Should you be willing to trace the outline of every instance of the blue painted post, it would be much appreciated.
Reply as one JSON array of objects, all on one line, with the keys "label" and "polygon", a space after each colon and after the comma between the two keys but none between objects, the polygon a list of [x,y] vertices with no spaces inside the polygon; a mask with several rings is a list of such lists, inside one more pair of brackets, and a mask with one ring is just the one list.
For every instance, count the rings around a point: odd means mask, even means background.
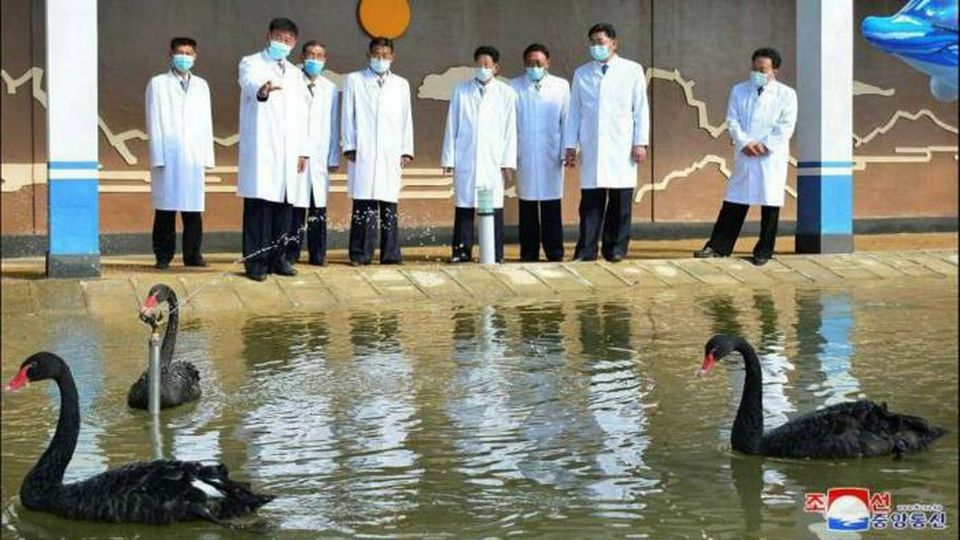
[{"label": "blue painted post", "polygon": [[87,277],[100,276],[98,176],[98,127],[97,0],[46,0],[46,51],[48,190],[48,245],[46,271],[48,277]]},{"label": "blue painted post", "polygon": [[853,251],[853,142],[852,138],[853,108],[853,32],[854,28],[852,0],[797,0],[797,25],[798,161],[798,201],[796,239],[796,252],[801,253],[848,253]]}]

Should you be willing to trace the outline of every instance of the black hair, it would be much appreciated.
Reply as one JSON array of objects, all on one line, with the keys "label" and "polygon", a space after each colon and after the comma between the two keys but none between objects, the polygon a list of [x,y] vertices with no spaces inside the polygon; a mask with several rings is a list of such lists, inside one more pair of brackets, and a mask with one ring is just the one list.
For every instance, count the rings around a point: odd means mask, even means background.
[{"label": "black hair", "polygon": [[379,47],[385,47],[389,48],[391,52],[394,52],[394,44],[392,39],[385,37],[379,36],[377,37],[373,37],[370,42],[368,48],[368,52],[373,52],[374,48]]},{"label": "black hair", "polygon": [[288,18],[284,17],[276,18],[270,21],[269,26],[269,32],[279,31],[290,32],[296,37],[298,36],[298,27],[295,22]]},{"label": "black hair", "polygon": [[491,57],[494,63],[498,63],[500,58],[500,53],[495,47],[487,45],[482,45],[475,50],[473,57],[475,61],[482,55],[487,55]]},{"label": "black hair", "polygon": [[197,46],[197,42],[193,38],[187,37],[173,37],[170,42],[170,50],[172,51],[181,46],[189,46],[196,50]]},{"label": "black hair", "polygon": [[589,30],[587,36],[589,40],[593,35],[601,32],[607,35],[611,39],[616,39],[616,32],[613,26],[609,23],[597,23],[592,26]]},{"label": "black hair", "polygon": [[542,52],[547,59],[551,58],[550,57],[550,53],[547,47],[539,43],[533,43],[526,48],[523,53],[523,60],[526,61],[528,55],[534,52]]},{"label": "black hair", "polygon": [[304,43],[302,47],[301,52],[305,55],[310,48],[318,46],[322,48],[326,49],[325,45],[316,40],[310,40]]},{"label": "black hair", "polygon": [[753,52],[751,59],[753,62],[758,58],[769,58],[773,65],[774,69],[779,69],[782,60],[781,56],[777,50],[767,47],[763,47]]}]

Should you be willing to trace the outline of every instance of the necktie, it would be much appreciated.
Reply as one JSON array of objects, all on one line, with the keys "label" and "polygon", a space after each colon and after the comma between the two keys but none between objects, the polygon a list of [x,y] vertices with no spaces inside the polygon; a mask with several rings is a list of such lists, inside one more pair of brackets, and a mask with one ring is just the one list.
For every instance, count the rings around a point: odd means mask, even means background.
[{"label": "necktie", "polygon": [[757,90],[758,96],[762,94],[764,90],[764,87],[759,87]]},{"label": "necktie", "polygon": [[284,74],[285,70],[285,66],[283,61],[282,60],[278,62],[278,66],[281,74]]},{"label": "necktie", "polygon": [[314,94],[315,83],[309,83],[308,85],[308,89],[312,97]]},{"label": "necktie", "polygon": [[184,92],[186,92],[188,88],[188,80],[186,79],[181,79],[180,82],[182,88]]},{"label": "necktie", "polygon": [[602,75],[606,75],[605,74],[610,66],[607,64],[603,64],[601,68]]},{"label": "necktie", "polygon": [[377,82],[378,82],[379,87],[381,87],[382,88],[385,82],[385,76],[378,76]]}]

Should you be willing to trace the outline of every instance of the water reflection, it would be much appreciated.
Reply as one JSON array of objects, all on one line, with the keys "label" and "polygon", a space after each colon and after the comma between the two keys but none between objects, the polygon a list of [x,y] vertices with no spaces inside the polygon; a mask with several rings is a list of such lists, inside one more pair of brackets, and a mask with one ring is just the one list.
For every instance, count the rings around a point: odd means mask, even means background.
[{"label": "water reflection", "polygon": [[330,502],[331,496],[326,492],[327,480],[336,468],[337,450],[332,421],[331,404],[325,383],[329,372],[325,347],[328,341],[328,330],[323,317],[308,319],[252,319],[243,327],[244,357],[252,367],[248,386],[244,391],[256,396],[256,405],[243,419],[244,429],[249,439],[248,450],[251,468],[267,490],[286,494],[271,504],[272,508],[285,514],[284,527],[314,529],[331,527],[331,522],[322,510]]},{"label": "water reflection", "polygon": [[[798,290],[796,294],[797,316],[798,362],[809,367],[801,371],[804,389],[815,396],[814,403],[817,408],[855,399],[860,395],[860,383],[851,371],[851,359],[854,353],[854,348],[850,341],[850,334],[853,323],[853,314],[849,292],[843,291]],[[811,369],[815,360],[819,373]]]},{"label": "water reflection", "polygon": [[398,338],[399,318],[395,311],[355,312],[349,316],[350,340],[353,345],[353,360],[346,366],[352,378],[348,394],[340,393],[344,417],[338,424],[338,440],[347,449],[342,463],[346,491],[339,493],[358,509],[362,508],[366,516],[358,522],[365,525],[387,525],[402,517],[403,513],[414,508],[423,470],[415,466],[421,456],[409,444],[411,433],[418,428],[420,421],[417,415],[413,367]]},{"label": "water reflection", "polygon": [[633,518],[639,515],[635,512],[646,506],[641,501],[642,495],[655,485],[655,481],[645,477],[644,453],[649,445],[645,407],[653,382],[639,375],[631,339],[631,314],[627,303],[610,303],[582,305],[578,311],[580,324],[580,339],[585,356],[586,388],[589,413],[598,429],[602,448],[597,449],[594,459],[600,477],[591,483],[588,489],[590,498],[602,502],[600,514],[610,517]]},{"label": "water reflection", "polygon": [[501,486],[506,479],[521,479],[520,462],[525,459],[528,444],[519,435],[522,425],[531,412],[530,403],[512,403],[511,394],[513,383],[509,364],[513,359],[507,354],[506,323],[502,313],[495,311],[492,306],[486,306],[477,311],[459,311],[454,318],[453,354],[454,370],[446,405],[447,413],[458,434],[457,447],[463,458],[459,469],[472,483],[490,486]]},{"label": "water reflection", "polygon": [[[109,467],[102,450],[102,441],[111,415],[107,414],[105,418],[96,413],[96,402],[104,393],[103,363],[99,327],[88,320],[78,320],[71,318],[59,321],[49,329],[51,351],[61,356],[70,368],[77,386],[81,424],[76,450],[64,476],[64,482],[77,481],[102,472]],[[45,384],[45,390],[52,409],[49,421],[48,440],[53,437],[60,403],[60,395],[56,384]]]}]

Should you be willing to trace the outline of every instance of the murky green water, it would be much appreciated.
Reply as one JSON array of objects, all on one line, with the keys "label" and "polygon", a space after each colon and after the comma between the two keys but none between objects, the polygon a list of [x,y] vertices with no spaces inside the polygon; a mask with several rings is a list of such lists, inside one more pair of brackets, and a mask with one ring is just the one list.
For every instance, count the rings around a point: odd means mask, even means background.
[{"label": "murky green water", "polygon": [[[278,497],[260,512],[267,530],[234,531],[207,524],[182,524],[167,528],[75,523],[24,510],[16,500],[20,482],[47,444],[55,426],[58,398],[53,384],[34,385],[2,399],[2,474],[3,536],[13,538],[102,537],[257,538],[312,538],[323,535],[487,537],[826,538],[824,517],[802,511],[804,494],[846,485],[890,491],[894,504],[937,503],[947,508],[947,532],[869,531],[864,537],[953,536],[958,528],[958,441],[955,429],[929,451],[904,458],[836,462],[784,461],[733,454],[728,439],[742,383],[740,366],[727,364],[705,379],[693,379],[706,339],[716,332],[740,333],[753,342],[762,356],[766,380],[764,396],[768,427],[825,404],[866,396],[949,427],[957,426],[957,286],[953,280],[933,280],[832,289],[675,289],[650,296],[610,297],[587,301],[543,301],[487,307],[420,304],[303,316],[193,319],[182,326],[177,358],[193,361],[202,372],[204,397],[198,404],[162,413],[162,451],[166,457],[223,461],[239,477]],[[154,453],[148,415],[125,408],[125,391],[145,367],[147,329],[131,314],[130,320],[3,318],[2,377],[8,381],[25,355],[40,350],[53,350],[68,359],[79,384],[83,424],[78,449],[66,477],[73,481]]]}]

